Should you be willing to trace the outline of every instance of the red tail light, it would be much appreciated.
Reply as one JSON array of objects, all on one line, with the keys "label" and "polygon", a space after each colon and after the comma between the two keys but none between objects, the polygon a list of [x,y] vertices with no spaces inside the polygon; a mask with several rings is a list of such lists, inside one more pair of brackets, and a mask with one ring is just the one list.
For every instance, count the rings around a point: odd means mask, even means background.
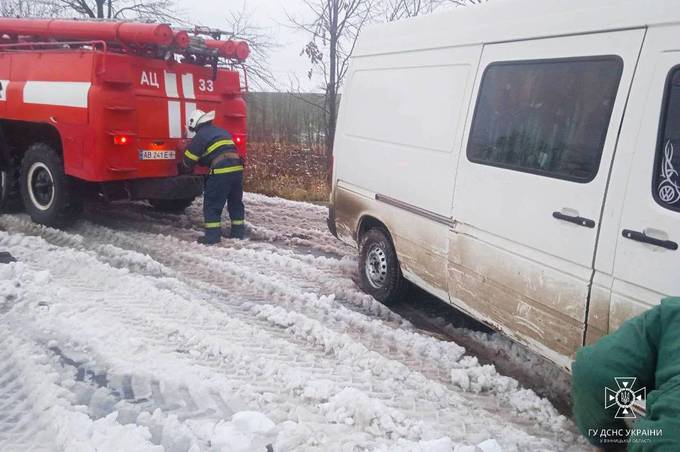
[{"label": "red tail light", "polygon": [[238,152],[241,156],[245,156],[246,154],[246,150],[247,146],[246,141],[246,136],[243,134],[233,134],[233,140]]},{"label": "red tail light", "polygon": [[114,135],[113,137],[113,141],[114,145],[118,145],[120,146],[128,144],[130,140],[128,136],[122,135]]}]

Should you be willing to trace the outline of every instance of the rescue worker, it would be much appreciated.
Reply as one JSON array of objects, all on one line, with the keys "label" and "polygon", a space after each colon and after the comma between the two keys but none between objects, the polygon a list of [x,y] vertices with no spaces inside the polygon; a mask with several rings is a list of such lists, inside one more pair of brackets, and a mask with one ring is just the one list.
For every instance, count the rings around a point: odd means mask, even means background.
[{"label": "rescue worker", "polygon": [[[572,398],[575,421],[581,431],[591,443],[602,450],[613,451],[680,451],[680,297],[665,299],[657,306],[639,316],[629,320],[613,333],[580,350],[572,366]],[[631,401],[644,399],[646,392],[646,403],[644,416],[635,418],[632,427],[625,425],[623,417],[631,418]]]},{"label": "rescue worker", "polygon": [[206,177],[204,189],[204,218],[205,236],[198,238],[199,243],[209,245],[218,243],[221,239],[221,215],[226,202],[231,222],[231,229],[230,238],[243,239],[245,226],[244,218],[245,212],[243,201],[243,161],[237,152],[235,145],[229,132],[212,124],[215,117],[215,110],[207,113],[197,109],[191,115],[187,123],[188,135],[192,139],[184,153],[184,157],[180,165],[179,172],[185,174],[191,172],[196,164],[210,167],[209,175]]}]

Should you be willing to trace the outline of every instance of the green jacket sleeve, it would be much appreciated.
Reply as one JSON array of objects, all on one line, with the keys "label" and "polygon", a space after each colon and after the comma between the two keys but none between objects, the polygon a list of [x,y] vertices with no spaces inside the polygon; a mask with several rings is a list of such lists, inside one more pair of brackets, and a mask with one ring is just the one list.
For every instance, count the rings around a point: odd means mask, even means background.
[{"label": "green jacket sleeve", "polygon": [[648,389],[646,408],[646,415],[633,425],[630,443],[628,448],[629,452],[676,452],[680,450],[680,298],[670,298],[662,301],[657,310],[660,324],[660,335],[658,345],[654,386]]},{"label": "green jacket sleeve", "polygon": [[620,430],[626,428],[624,421],[615,418],[616,408],[605,409],[605,387],[617,389],[615,377],[637,377],[636,388],[644,386],[648,388],[653,387],[655,379],[655,371],[657,364],[657,346],[660,334],[660,323],[659,306],[624,323],[619,329],[590,346],[582,348],[577,354],[572,367],[572,401],[575,421],[580,431],[595,446],[604,446],[604,438],[599,435],[602,429]]}]

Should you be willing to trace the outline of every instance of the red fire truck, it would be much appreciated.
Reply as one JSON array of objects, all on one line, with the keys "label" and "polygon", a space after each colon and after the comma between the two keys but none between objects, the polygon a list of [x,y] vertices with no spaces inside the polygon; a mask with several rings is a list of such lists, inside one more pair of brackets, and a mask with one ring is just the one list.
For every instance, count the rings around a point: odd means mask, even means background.
[{"label": "red fire truck", "polygon": [[239,152],[245,156],[246,136],[246,109],[238,66],[250,55],[247,42],[220,39],[212,30],[175,30],[164,24],[1,18],[0,23],[0,211],[9,204],[20,201],[35,222],[50,225],[61,225],[81,209],[85,193],[92,193],[110,200],[147,200],[161,210],[183,210],[202,192],[202,175],[179,176],[176,163],[181,159],[186,120],[195,109],[216,111],[216,123],[231,132]]}]

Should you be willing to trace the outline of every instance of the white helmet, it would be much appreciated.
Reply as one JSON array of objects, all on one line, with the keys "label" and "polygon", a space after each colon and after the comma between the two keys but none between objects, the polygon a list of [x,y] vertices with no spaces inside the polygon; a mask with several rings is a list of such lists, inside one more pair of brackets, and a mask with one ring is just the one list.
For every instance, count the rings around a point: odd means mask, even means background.
[{"label": "white helmet", "polygon": [[195,110],[190,116],[187,123],[187,128],[189,132],[194,132],[197,127],[202,124],[213,121],[215,118],[215,112],[214,110],[207,113],[201,110]]}]

